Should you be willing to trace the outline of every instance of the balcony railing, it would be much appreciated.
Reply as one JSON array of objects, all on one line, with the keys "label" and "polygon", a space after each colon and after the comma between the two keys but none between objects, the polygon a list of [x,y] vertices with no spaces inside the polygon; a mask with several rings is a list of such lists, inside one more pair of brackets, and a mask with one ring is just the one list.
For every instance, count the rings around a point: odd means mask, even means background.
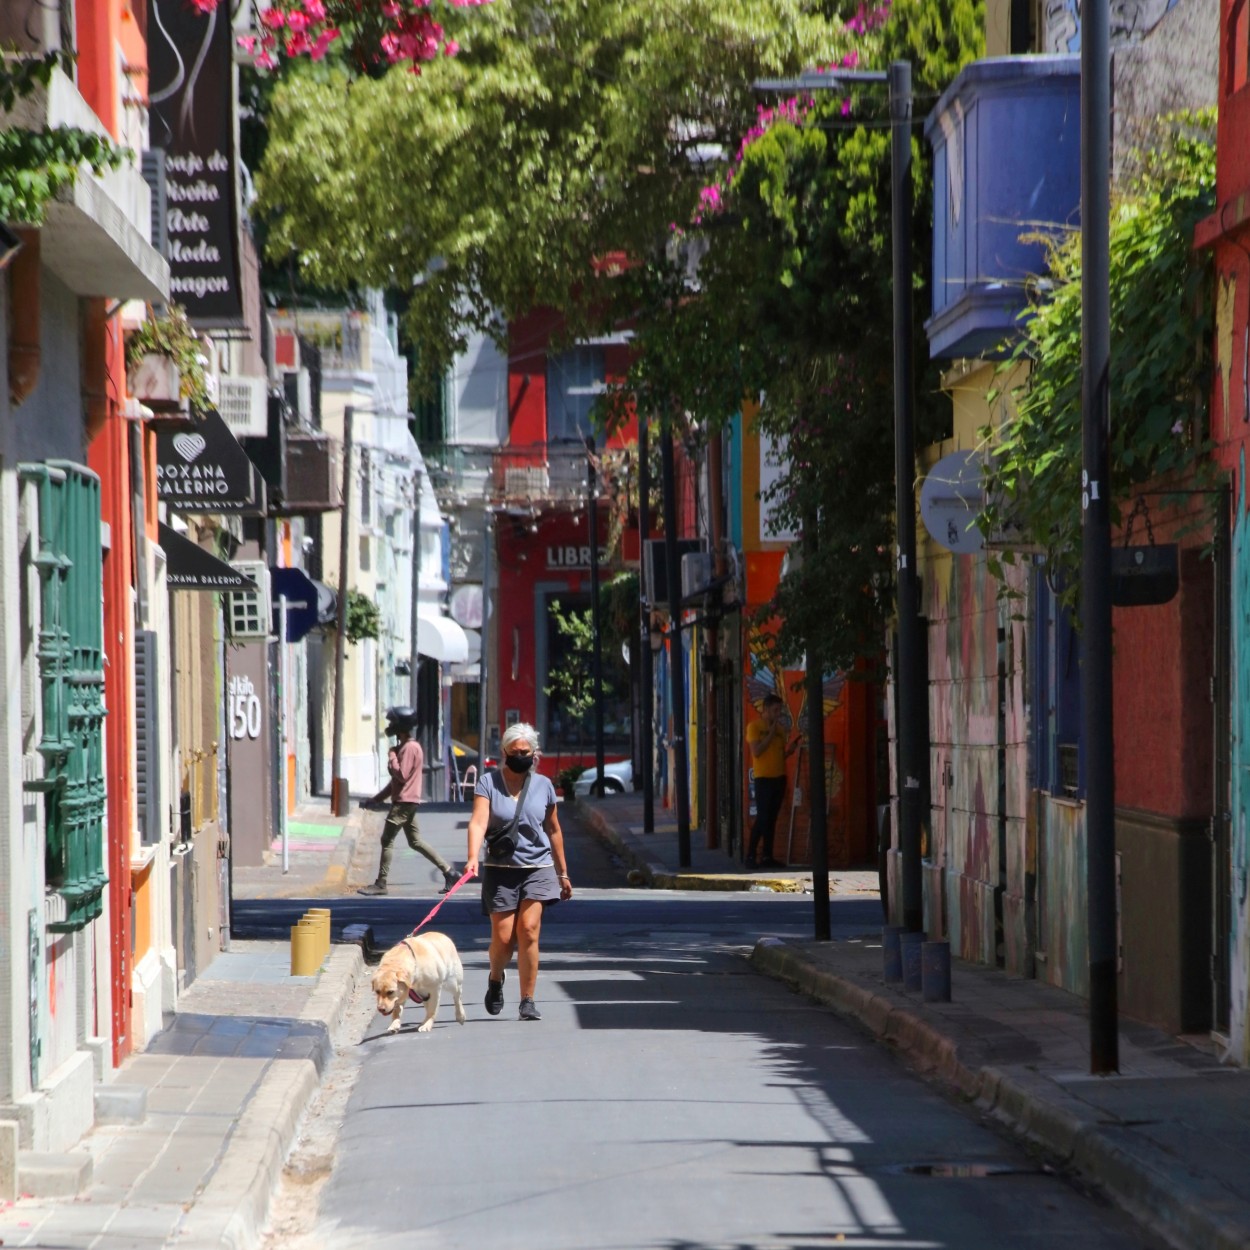
[{"label": "balcony railing", "polygon": [[498,508],[572,505],[584,499],[587,487],[587,450],[580,444],[571,442],[512,445],[497,448],[447,444],[422,451],[435,489],[444,503],[452,505],[485,499],[486,505]]}]

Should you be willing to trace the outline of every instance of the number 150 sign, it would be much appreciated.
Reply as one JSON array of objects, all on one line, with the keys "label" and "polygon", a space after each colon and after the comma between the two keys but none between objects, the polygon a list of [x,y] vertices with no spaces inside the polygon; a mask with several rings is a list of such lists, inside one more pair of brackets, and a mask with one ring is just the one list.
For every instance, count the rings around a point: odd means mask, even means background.
[{"label": "number 150 sign", "polygon": [[259,738],[262,722],[262,706],[251,679],[246,676],[234,676],[229,681],[227,712],[230,737],[235,740]]}]

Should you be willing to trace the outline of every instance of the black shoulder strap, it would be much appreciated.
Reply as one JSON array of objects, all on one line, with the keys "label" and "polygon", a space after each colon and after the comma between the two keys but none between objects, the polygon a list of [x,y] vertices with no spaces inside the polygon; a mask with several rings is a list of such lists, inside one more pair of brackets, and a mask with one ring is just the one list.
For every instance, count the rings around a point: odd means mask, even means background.
[{"label": "black shoulder strap", "polygon": [[[519,821],[532,777],[532,772],[526,774],[522,787],[517,796],[516,807],[513,818],[507,828],[508,835],[512,835]],[[502,782],[502,772],[500,778]]]}]

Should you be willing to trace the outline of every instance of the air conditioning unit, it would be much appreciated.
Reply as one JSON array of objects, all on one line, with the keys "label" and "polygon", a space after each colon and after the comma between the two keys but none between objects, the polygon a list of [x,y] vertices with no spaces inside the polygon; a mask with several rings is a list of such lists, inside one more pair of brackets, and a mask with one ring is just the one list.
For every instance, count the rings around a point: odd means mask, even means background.
[{"label": "air conditioning unit", "polygon": [[267,384],[264,378],[245,376],[222,376],[219,383],[217,405],[218,411],[235,437],[249,437],[264,438],[268,432],[268,405]]},{"label": "air conditioning unit", "polygon": [[342,503],[341,443],[322,434],[289,433],[286,439],[286,486],[279,512],[284,515],[330,511],[340,508]]},{"label": "air conditioning unit", "polygon": [[504,467],[504,495],[510,498],[520,498],[541,497],[546,495],[549,483],[547,466],[541,465]]},{"label": "air conditioning unit", "polygon": [[226,596],[227,620],[230,636],[236,639],[250,639],[266,638],[270,635],[272,613],[270,593],[270,575],[268,565],[263,561],[237,561],[230,566],[253,581],[257,589],[248,591],[232,591]]},{"label": "air conditioning unit", "polygon": [[[665,539],[647,539],[644,548],[642,564],[644,597],[649,605],[660,610],[670,611]],[[679,578],[683,556],[703,552],[703,541],[699,539],[677,539],[677,547]]]},{"label": "air conditioning unit", "polygon": [[682,599],[686,601],[706,594],[713,579],[713,561],[710,553],[700,551],[683,555],[680,559]]}]

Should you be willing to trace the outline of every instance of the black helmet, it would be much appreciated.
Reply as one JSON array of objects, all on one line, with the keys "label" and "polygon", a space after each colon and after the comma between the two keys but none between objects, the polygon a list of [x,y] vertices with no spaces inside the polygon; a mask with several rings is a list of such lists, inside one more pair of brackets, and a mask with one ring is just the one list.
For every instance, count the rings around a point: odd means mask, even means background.
[{"label": "black helmet", "polygon": [[386,714],[387,721],[385,732],[389,735],[393,735],[399,732],[409,732],[415,727],[418,717],[415,709],[409,706],[397,706],[387,709]]}]

